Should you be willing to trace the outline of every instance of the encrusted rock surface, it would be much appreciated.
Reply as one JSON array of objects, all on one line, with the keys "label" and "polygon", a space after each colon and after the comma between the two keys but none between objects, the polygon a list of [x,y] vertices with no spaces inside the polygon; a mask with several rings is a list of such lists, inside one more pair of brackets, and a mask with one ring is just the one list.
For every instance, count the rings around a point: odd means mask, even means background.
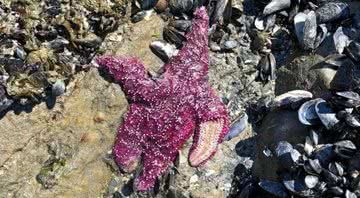
[{"label": "encrusted rock surface", "polygon": [[[0,120],[0,148],[1,152],[0,159],[0,197],[47,197],[51,196],[88,197],[100,194],[106,186],[112,172],[106,165],[103,160],[113,143],[116,127],[121,121],[121,115],[127,110],[127,102],[124,95],[119,86],[108,82],[101,77],[96,69],[92,69],[87,73],[81,73],[77,75],[66,95],[58,98],[53,109],[48,109],[45,103],[35,106],[30,113],[22,112],[17,116],[14,112],[10,112]],[[50,189],[45,189],[36,181],[36,177],[40,172],[48,159],[56,156],[48,149],[53,143],[59,148],[55,153],[60,156],[65,152],[64,164],[55,173],[55,185]],[[101,113],[105,116],[101,120],[97,119]]]}]

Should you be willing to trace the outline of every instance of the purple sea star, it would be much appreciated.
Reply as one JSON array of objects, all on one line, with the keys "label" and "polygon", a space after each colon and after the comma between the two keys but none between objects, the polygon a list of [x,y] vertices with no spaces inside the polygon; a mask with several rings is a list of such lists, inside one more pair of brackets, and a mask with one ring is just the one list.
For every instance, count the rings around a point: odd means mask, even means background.
[{"label": "purple sea star", "polygon": [[200,8],[195,11],[191,32],[186,35],[187,42],[177,55],[164,65],[165,71],[160,78],[155,79],[148,76],[142,63],[134,58],[103,56],[96,59],[99,65],[106,68],[113,77],[119,82],[131,101],[129,110],[126,115],[125,120],[119,128],[117,138],[113,150],[116,162],[124,171],[129,172],[135,170],[142,156],[143,166],[142,172],[135,180],[135,185],[138,191],[145,191],[153,187],[158,176],[162,174],[175,159],[179,151],[186,141],[194,134],[194,141],[189,154],[189,161],[191,166],[201,166],[215,154],[218,145],[229,130],[228,116],[224,106],[208,84],[207,76],[209,63],[208,46],[208,18],[205,8]]}]

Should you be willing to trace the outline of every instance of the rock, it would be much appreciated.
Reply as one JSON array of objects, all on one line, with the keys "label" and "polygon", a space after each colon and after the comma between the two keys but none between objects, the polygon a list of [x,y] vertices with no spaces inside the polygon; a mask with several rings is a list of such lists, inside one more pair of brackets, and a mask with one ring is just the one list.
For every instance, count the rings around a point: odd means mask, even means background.
[{"label": "rock", "polygon": [[352,62],[350,59],[347,59],[345,64],[344,65],[340,67],[333,80],[330,87],[336,90],[347,90],[356,89],[359,87],[360,83],[360,65]]},{"label": "rock", "polygon": [[[129,28],[127,24],[119,28],[119,30],[108,35],[109,38],[104,40],[103,47],[107,54],[113,54],[127,56],[137,57],[141,57],[141,61],[152,70],[157,71],[163,63],[160,58],[159,58],[153,53],[149,47],[152,41],[162,39],[162,30],[164,26],[164,23],[161,18],[157,15],[153,15],[147,20],[143,20],[135,24],[129,24]],[[122,29],[131,30],[122,36],[120,41],[118,40],[116,35],[120,34]]]},{"label": "rock", "polygon": [[[80,73],[75,76],[75,80],[69,85],[69,89],[63,96],[59,97],[53,109],[47,109],[46,104],[43,103],[34,107],[31,113],[21,112],[18,116],[13,112],[9,112],[0,121],[0,148],[1,152],[0,159],[0,197],[52,197],[56,196],[69,197],[91,197],[103,191],[104,187],[110,180],[112,172],[103,161],[103,159],[112,146],[117,128],[121,121],[121,115],[127,110],[127,101],[119,86],[108,82],[101,77],[96,69],[92,69],[87,73]],[[43,188],[35,179],[48,159],[55,157],[49,149],[54,141],[68,150],[71,155],[64,158],[65,162],[55,181],[55,185],[49,190]],[[106,119],[101,124],[94,121],[98,111],[106,114]]]},{"label": "rock", "polygon": [[270,149],[273,153],[277,144],[281,141],[286,141],[292,144],[303,143],[305,139],[309,132],[309,129],[298,120],[298,116],[297,111],[283,110],[277,110],[272,112],[265,116],[258,131],[258,135],[256,138],[257,142],[256,151],[256,159],[254,165],[254,175],[262,179],[271,180],[276,180],[277,176],[276,172],[279,164],[273,156],[269,157],[266,157],[263,152],[266,149]]},{"label": "rock", "polygon": [[279,95],[291,90],[295,90],[297,89],[311,91],[314,95],[314,97],[318,97],[322,95],[326,94],[331,87],[331,83],[337,71],[332,67],[324,63],[324,59],[318,55],[310,55],[308,56],[303,56],[296,58],[290,63],[279,69],[278,68],[277,77],[275,88],[275,94]]}]

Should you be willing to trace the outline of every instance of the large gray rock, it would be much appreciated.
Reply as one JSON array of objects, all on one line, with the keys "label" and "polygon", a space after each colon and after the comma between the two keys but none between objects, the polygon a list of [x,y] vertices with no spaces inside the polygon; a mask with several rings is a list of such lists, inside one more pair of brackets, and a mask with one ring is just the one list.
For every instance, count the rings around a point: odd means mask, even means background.
[{"label": "large gray rock", "polygon": [[306,56],[303,56],[296,58],[290,63],[280,68],[277,73],[277,78],[275,88],[275,94],[279,95],[288,91],[296,89],[300,89],[307,90],[313,93],[315,97],[317,97],[326,94],[331,87],[331,83],[336,73],[336,70],[323,62],[324,60],[321,56],[317,55],[310,55]]}]

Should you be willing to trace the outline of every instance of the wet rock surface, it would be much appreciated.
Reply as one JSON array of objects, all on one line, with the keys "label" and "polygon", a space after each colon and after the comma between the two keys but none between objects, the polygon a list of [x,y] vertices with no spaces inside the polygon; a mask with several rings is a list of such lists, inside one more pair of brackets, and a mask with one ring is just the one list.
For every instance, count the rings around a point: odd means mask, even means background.
[{"label": "wet rock surface", "polygon": [[96,69],[92,69],[88,72],[76,75],[75,80],[70,85],[67,94],[58,98],[53,108],[49,110],[45,103],[35,106],[31,112],[9,112],[1,121],[0,140],[1,144],[0,171],[1,177],[0,182],[1,188],[0,197],[47,197],[52,196],[85,197],[100,195],[107,184],[112,173],[103,160],[109,151],[114,140],[114,130],[121,121],[121,116],[127,109],[127,102],[121,90],[117,85],[110,83],[100,76]]}]

